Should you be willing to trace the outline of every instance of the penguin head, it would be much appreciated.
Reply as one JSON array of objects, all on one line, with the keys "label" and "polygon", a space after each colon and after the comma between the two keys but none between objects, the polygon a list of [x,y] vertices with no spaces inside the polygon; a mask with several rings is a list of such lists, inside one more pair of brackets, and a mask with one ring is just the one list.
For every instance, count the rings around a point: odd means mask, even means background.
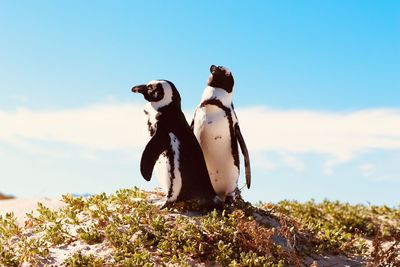
[{"label": "penguin head", "polygon": [[156,109],[170,105],[176,105],[180,107],[181,98],[175,86],[172,82],[165,80],[153,80],[146,84],[134,86],[132,89],[132,92],[137,93],[141,93],[147,101],[151,102],[151,105]]},{"label": "penguin head", "polygon": [[211,65],[210,69],[210,73],[211,73],[208,80],[208,85],[214,87],[220,88],[225,90],[229,93],[233,92],[234,80],[232,74],[228,69],[222,66],[219,66]]}]

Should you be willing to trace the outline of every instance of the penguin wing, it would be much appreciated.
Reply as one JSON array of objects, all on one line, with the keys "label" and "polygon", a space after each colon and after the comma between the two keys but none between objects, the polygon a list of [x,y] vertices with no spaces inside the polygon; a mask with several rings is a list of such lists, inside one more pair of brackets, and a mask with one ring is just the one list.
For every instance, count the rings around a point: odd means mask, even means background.
[{"label": "penguin wing", "polygon": [[150,181],[152,174],[154,166],[157,160],[161,153],[167,149],[169,144],[170,144],[170,140],[169,135],[158,130],[151,139],[146,146],[143,152],[140,165],[141,173],[145,180]]},{"label": "penguin wing", "polygon": [[244,157],[245,169],[246,182],[247,188],[250,188],[251,182],[251,175],[250,160],[246,144],[245,143],[244,139],[241,133],[240,128],[238,124],[236,124],[235,129],[236,134],[242,153]]}]

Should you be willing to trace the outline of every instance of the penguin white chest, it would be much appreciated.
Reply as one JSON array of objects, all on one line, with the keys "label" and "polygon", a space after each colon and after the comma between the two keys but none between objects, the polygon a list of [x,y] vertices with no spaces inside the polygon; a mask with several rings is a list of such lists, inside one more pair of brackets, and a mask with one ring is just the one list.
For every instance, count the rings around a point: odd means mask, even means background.
[{"label": "penguin white chest", "polygon": [[170,147],[160,155],[156,163],[155,168],[155,172],[158,179],[164,191],[167,195],[167,199],[170,201],[175,201],[180,193],[182,186],[182,179],[180,171],[180,143],[177,137],[173,133],[169,133],[170,141]]},{"label": "penguin white chest", "polygon": [[239,174],[239,169],[234,163],[234,159],[232,151],[231,133],[230,129],[237,120],[233,115],[232,120],[230,124],[227,114],[221,108],[211,105],[197,109],[195,116],[194,133],[202,148],[213,187],[216,192],[220,197],[224,198],[235,191]]}]

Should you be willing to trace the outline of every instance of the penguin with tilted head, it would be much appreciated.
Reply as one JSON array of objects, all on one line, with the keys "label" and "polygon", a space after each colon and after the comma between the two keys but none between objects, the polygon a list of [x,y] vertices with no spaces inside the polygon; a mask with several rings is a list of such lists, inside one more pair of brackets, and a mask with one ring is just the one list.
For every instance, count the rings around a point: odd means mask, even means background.
[{"label": "penguin with tilted head", "polygon": [[131,90],[135,93],[141,93],[149,103],[146,104],[144,112],[148,117],[148,128],[151,138],[146,146],[142,155],[140,166],[142,176],[148,181],[151,179],[154,166],[158,178],[166,194],[167,198],[163,208],[168,206],[175,201],[194,200],[198,200],[201,204],[208,208],[220,208],[222,202],[217,196],[212,186],[202,151],[199,144],[189,126],[181,109],[181,99],[178,91],[172,82],[164,80],[154,80],[145,85],[134,86]]},{"label": "penguin with tilted head", "polygon": [[226,67],[212,65],[210,68],[211,73],[208,80],[208,84],[203,93],[200,104],[197,108],[191,126],[195,135],[200,144],[203,151],[212,184],[215,191],[219,197],[229,203],[233,202],[236,197],[238,181],[240,170],[238,142],[244,157],[246,181],[247,187],[250,188],[251,176],[249,154],[243,137],[241,133],[238,121],[232,102],[234,80],[231,72]]}]

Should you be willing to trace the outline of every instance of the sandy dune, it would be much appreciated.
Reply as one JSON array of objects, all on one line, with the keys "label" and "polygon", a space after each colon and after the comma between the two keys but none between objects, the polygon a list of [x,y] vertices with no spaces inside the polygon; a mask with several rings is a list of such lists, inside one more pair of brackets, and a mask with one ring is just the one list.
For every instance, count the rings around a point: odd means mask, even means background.
[{"label": "sandy dune", "polygon": [[65,204],[58,199],[50,198],[17,198],[15,199],[4,200],[0,201],[0,215],[4,215],[7,213],[13,212],[19,223],[23,224],[26,219],[26,213],[29,213],[33,211],[35,216],[37,214],[36,210],[38,201],[47,207],[51,209],[56,209],[61,207]]}]

